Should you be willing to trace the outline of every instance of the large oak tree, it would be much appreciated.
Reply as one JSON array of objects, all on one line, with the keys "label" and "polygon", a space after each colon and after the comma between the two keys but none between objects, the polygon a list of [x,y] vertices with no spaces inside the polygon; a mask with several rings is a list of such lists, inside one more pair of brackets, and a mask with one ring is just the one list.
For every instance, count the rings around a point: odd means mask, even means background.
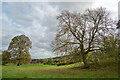
[{"label": "large oak tree", "polygon": [[20,62],[21,64],[24,63],[30,63],[31,61],[31,55],[30,57],[29,51],[32,46],[31,45],[32,43],[28,37],[24,35],[19,35],[21,36],[15,36],[12,40],[8,48],[8,50],[11,54],[11,56],[15,62],[16,60],[19,66]]},{"label": "large oak tree", "polygon": [[89,52],[99,50],[101,50],[101,43],[103,43],[103,38],[108,35],[114,33],[115,22],[114,20],[110,18],[109,14],[110,13],[105,10],[107,9],[100,7],[102,8],[94,9],[88,9],[83,13],[73,13],[69,11],[63,11],[59,16],[58,14],[57,19],[59,22],[58,33],[56,35],[55,39],[52,43],[53,51],[57,54],[69,54],[73,53],[74,49],[78,49],[76,50],[79,51],[80,56],[82,56],[82,59],[84,63],[86,69],[89,66],[86,60],[86,56]]}]

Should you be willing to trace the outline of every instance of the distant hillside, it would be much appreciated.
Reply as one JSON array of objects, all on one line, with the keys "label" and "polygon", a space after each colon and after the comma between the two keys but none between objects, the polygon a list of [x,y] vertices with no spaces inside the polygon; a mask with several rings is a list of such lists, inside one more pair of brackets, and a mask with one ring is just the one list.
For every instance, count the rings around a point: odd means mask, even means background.
[{"label": "distant hillside", "polygon": [[[57,62],[58,64],[58,62],[62,63],[66,62],[64,63],[68,62],[66,63],[75,63],[80,61],[81,60],[81,56],[77,54],[69,54],[71,55],[67,55],[56,57],[51,58],[53,59],[55,63]],[[32,59],[31,63],[42,63],[46,60],[51,59],[49,58],[45,58],[43,59]],[[56,62],[56,60],[57,60],[57,61]]]}]

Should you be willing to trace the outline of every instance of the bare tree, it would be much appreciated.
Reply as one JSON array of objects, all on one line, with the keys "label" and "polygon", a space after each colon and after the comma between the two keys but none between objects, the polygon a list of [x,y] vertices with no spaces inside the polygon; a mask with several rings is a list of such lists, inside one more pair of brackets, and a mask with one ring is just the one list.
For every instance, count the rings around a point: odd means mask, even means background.
[{"label": "bare tree", "polygon": [[101,44],[103,40],[104,36],[106,36],[110,34],[113,34],[114,30],[113,32],[115,26],[114,25],[115,22],[109,17],[109,13],[105,10],[107,9],[100,7],[102,8],[94,9],[87,9],[83,14],[77,13],[72,13],[68,11],[63,11],[57,18],[59,22],[59,26],[58,33],[56,35],[55,40],[52,44],[53,50],[56,54],[68,54],[72,53],[73,50],[77,48],[82,57],[83,63],[84,61],[85,68],[89,67],[89,66],[86,60],[86,56],[89,52],[97,50],[101,50]]}]

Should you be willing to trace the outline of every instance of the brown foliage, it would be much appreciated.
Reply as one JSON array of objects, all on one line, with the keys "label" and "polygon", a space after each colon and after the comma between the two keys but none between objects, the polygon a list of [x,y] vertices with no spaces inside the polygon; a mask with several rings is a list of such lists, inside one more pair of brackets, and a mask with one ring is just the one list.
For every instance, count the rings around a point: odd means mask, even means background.
[{"label": "brown foliage", "polygon": [[11,54],[12,59],[13,57],[12,62],[17,63],[23,64],[28,63],[32,62],[31,61],[31,57],[29,53],[29,49],[33,46],[31,46],[32,43],[28,37],[24,35],[19,35],[21,36],[17,36],[13,38],[9,46],[8,50]]},{"label": "brown foliage", "polygon": [[4,65],[11,62],[11,56],[10,51],[9,53],[6,49],[6,51],[3,51],[2,54],[2,64]]}]

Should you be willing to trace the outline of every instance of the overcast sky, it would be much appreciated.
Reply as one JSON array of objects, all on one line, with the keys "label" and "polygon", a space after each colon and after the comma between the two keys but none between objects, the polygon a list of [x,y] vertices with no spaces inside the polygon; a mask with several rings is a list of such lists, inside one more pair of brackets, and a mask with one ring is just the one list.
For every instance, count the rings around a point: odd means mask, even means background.
[{"label": "overcast sky", "polygon": [[[0,40],[2,37],[2,50],[6,50],[8,47],[9,43],[10,43],[12,38],[18,35],[24,34],[29,37],[32,42],[32,48],[30,51],[31,57],[34,58],[40,58],[55,57],[56,55],[52,53],[52,48],[50,47],[51,41],[53,41],[58,28],[58,21],[56,20],[56,16],[60,14],[62,10],[69,10],[73,12],[77,11],[78,12],[83,12],[85,9],[90,8],[97,8],[102,6],[103,7],[107,8],[107,10],[111,12],[111,17],[115,19],[119,18],[118,17],[118,0],[109,0],[109,2],[106,0],[105,0],[101,2],[63,2],[3,2],[2,5],[2,36],[0,36]],[[0,18],[1,20],[1,16]]]}]

